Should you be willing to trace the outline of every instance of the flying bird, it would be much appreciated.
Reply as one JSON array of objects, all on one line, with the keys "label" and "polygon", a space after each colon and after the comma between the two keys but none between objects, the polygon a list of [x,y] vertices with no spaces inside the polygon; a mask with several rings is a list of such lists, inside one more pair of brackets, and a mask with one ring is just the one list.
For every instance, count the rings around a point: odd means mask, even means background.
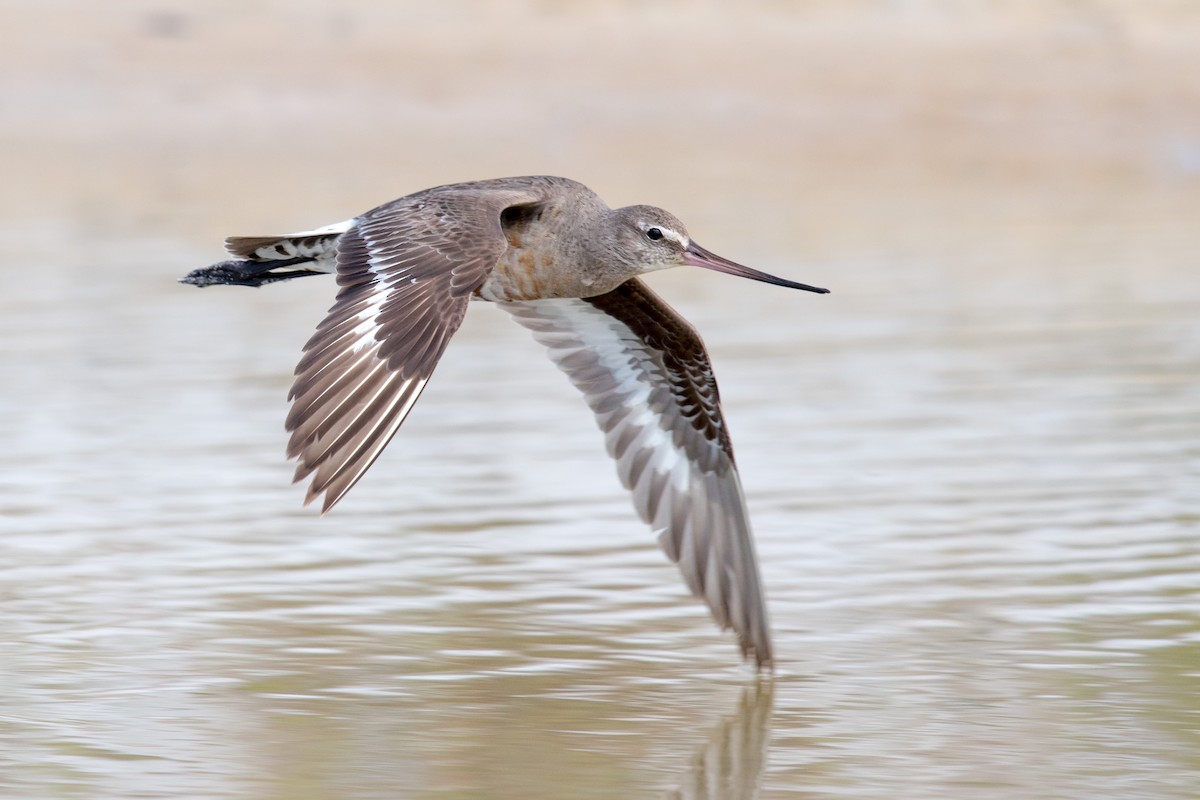
[{"label": "flying bird", "polygon": [[218,284],[256,286],[310,275],[336,273],[339,288],[334,304],[304,348],[290,393],[288,457],[298,461],[294,481],[309,480],[306,503],[322,496],[323,513],[338,503],[381,453],[419,397],[472,299],[493,302],[532,332],[590,405],[639,516],[652,526],[692,593],[705,600],[719,626],[735,630],[743,655],[761,668],[774,665],[768,615],[746,505],[709,358],[697,331],[639,279],[641,274],[679,266],[701,267],[785,287],[826,294],[828,290],[790,281],[734,263],[697,245],[676,216],[647,204],[611,209],[594,192],[578,182],[559,177],[533,176],[460,183],[427,189],[384,204],[350,220],[310,231],[276,236],[230,237],[225,246],[233,258],[190,272],[181,282],[203,287]]}]

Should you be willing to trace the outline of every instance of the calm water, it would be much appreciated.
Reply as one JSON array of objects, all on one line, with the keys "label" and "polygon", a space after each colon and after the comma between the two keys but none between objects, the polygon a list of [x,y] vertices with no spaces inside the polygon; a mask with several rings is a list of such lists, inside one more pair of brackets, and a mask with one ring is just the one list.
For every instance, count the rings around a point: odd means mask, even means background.
[{"label": "calm water", "polygon": [[75,240],[52,227],[7,231],[0,311],[0,432],[6,453],[0,504],[0,651],[3,655],[0,796],[19,798],[581,798],[672,797],[1187,798],[1200,786],[1200,284],[1187,262],[1144,265],[1119,256],[1073,270],[1050,253],[1037,263],[898,260],[758,266],[835,289],[824,298],[708,275],[657,275],[654,284],[705,332],[720,375],[764,564],[781,668],[773,681],[756,681],[634,517],[584,405],[528,336],[497,310],[476,304],[417,409],[374,470],[328,518],[304,508],[282,454],[286,388],[299,348],[333,296],[332,282],[314,279],[257,290],[181,288],[173,279],[218,254],[174,241]]}]

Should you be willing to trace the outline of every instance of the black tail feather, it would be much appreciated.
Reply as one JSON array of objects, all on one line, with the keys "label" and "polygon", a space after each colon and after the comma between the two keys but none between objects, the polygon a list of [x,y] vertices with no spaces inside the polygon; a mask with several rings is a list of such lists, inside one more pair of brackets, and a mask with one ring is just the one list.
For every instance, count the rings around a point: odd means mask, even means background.
[{"label": "black tail feather", "polygon": [[224,284],[257,287],[271,283],[309,275],[328,274],[320,270],[304,269],[289,269],[299,265],[312,263],[312,258],[292,258],[294,259],[263,261],[241,260],[225,261],[191,271],[178,282],[203,287]]}]

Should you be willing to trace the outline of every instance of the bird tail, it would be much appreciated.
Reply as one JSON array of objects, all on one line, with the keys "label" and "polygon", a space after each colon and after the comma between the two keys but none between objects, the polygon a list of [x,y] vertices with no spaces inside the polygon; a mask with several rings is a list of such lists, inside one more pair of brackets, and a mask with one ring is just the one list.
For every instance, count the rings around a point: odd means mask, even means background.
[{"label": "bird tail", "polygon": [[230,285],[258,286],[308,275],[331,273],[336,270],[338,239],[356,223],[355,219],[315,230],[275,236],[229,237],[224,244],[234,259],[222,261],[190,272],[179,282],[202,287],[221,284]]}]

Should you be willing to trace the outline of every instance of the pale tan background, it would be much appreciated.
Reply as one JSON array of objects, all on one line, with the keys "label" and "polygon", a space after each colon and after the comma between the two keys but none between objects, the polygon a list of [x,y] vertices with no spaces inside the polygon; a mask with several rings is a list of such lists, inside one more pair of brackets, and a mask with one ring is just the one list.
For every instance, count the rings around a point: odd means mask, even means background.
[{"label": "pale tan background", "polygon": [[731,240],[754,239],[764,252],[794,254],[796,259],[870,251],[1034,247],[1062,225],[1077,229],[1079,261],[1112,245],[1114,226],[1138,241],[1183,249],[1177,223],[1197,216],[1200,168],[1200,9],[1187,1],[751,2],[732,8],[717,2],[305,3],[204,2],[8,3],[0,43],[4,61],[0,164],[7,181],[0,211],[8,218],[66,217],[82,228],[213,239],[245,225],[287,229],[345,215],[400,193],[443,182],[509,174],[564,173],[587,182],[616,203],[648,201],[675,208]]}]

